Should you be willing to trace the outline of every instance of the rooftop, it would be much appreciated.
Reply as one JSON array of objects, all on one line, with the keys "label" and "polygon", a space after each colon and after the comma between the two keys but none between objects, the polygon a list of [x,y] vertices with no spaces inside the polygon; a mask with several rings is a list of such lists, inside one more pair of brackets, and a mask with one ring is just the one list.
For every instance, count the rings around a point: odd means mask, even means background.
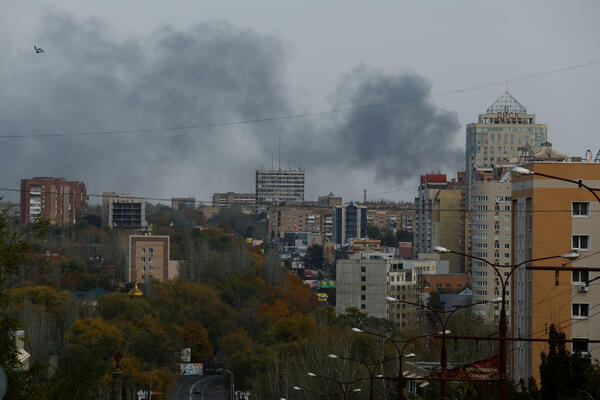
[{"label": "rooftop", "polygon": [[507,90],[504,94],[495,101],[486,111],[487,114],[500,113],[510,113],[527,114],[526,108],[513,97]]}]

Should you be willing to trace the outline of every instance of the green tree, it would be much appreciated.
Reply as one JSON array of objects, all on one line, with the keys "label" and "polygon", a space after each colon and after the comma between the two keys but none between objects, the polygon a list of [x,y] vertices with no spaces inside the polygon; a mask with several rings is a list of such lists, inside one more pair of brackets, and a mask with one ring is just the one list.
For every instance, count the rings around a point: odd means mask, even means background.
[{"label": "green tree", "polygon": [[[591,398],[600,398],[600,368],[593,364],[589,355],[583,355],[578,352],[572,353],[566,349],[565,342],[554,341],[550,341],[548,353],[541,353],[542,362],[540,366],[541,388],[541,395],[544,400],[580,399]],[[565,334],[558,331],[553,323],[550,327],[549,336],[550,339],[565,339]]]}]

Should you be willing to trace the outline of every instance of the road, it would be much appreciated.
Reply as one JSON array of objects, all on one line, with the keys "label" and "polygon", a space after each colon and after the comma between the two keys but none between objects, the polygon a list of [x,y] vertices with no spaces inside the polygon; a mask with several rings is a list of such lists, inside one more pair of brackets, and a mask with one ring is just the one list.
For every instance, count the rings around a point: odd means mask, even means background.
[{"label": "road", "polygon": [[206,376],[184,376],[178,377],[177,385],[173,391],[171,398],[175,400],[225,400],[225,398],[228,393],[223,389],[222,384],[224,377],[221,375],[210,375]]}]

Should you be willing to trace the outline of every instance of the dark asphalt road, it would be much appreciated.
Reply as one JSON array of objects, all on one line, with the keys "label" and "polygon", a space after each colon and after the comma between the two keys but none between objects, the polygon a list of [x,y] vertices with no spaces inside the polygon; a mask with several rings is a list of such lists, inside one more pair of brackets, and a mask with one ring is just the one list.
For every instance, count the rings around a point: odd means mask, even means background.
[{"label": "dark asphalt road", "polygon": [[224,400],[225,396],[225,392],[222,388],[221,384],[224,377],[220,375],[210,375],[206,376],[184,376],[178,377],[177,385],[172,394],[171,398],[175,400]]}]

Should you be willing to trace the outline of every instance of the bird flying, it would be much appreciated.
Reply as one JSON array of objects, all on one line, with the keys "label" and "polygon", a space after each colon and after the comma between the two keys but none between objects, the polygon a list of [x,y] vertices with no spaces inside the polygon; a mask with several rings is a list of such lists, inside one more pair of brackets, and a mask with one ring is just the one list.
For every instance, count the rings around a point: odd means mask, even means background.
[{"label": "bird flying", "polygon": [[34,49],[36,54],[44,53],[44,50],[43,49],[38,47],[34,45]]}]

